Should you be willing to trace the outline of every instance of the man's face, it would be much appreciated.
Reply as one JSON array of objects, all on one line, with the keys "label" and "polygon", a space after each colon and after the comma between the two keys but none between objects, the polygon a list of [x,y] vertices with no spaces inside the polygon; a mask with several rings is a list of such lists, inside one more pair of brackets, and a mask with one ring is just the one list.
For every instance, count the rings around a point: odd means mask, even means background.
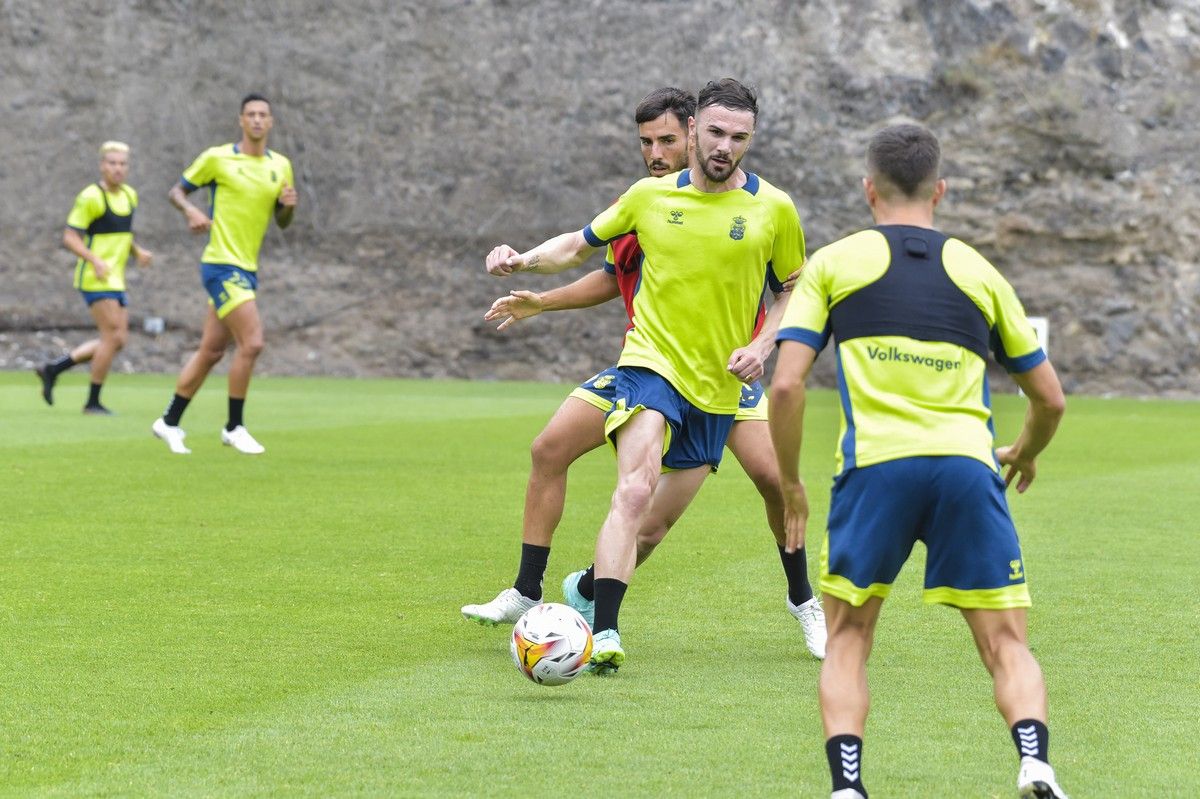
[{"label": "man's face", "polygon": [[685,128],[672,113],[668,112],[655,119],[638,125],[638,132],[642,155],[649,173],[656,178],[685,169],[688,163],[688,139]]},{"label": "man's face", "polygon": [[127,177],[129,162],[129,157],[127,152],[110,151],[103,154],[100,163],[101,175],[105,183],[114,188],[123,184]]},{"label": "man's face", "polygon": [[239,123],[244,134],[249,141],[258,142],[265,139],[273,124],[273,120],[269,104],[264,101],[255,100],[245,104],[239,116]]},{"label": "man's face", "polygon": [[697,162],[707,179],[716,183],[722,183],[733,175],[749,146],[754,130],[755,120],[752,111],[730,109],[720,106],[708,106],[698,110],[691,124]]}]

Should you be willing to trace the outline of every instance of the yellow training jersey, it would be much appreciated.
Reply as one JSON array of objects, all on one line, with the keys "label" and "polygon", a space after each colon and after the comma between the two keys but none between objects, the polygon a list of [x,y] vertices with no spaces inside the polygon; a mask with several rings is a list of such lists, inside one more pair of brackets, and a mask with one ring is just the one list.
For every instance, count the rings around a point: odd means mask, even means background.
[{"label": "yellow training jersey", "polygon": [[250,272],[257,271],[257,256],[284,184],[294,185],[292,166],[287,158],[269,149],[264,156],[251,156],[240,152],[237,144],[227,144],[207,149],[183,172],[181,183],[189,191],[204,187],[210,187],[210,216],[213,220],[209,241],[201,257],[203,263],[233,265]]},{"label": "yellow training jersey", "polygon": [[696,408],[712,414],[735,414],[741,397],[741,383],[725,369],[732,351],[751,342],[767,279],[779,291],[784,280],[804,263],[804,238],[797,212],[788,195],[750,172],[743,188],[719,193],[705,193],[693,187],[687,170],[680,173],[638,181],[582,231],[591,246],[598,247],[626,233],[636,232],[644,257],[631,308],[631,324],[618,365],[649,368],[664,377]]},{"label": "yellow training jersey", "polygon": [[75,268],[74,286],[84,292],[125,291],[125,269],[134,239],[132,229],[134,212],[138,202],[136,190],[126,185],[120,186],[116,192],[108,192],[99,184],[91,184],[78,194],[67,219],[67,226],[80,233],[86,247],[110,267],[106,280],[99,280],[91,263],[78,258]]},{"label": "yellow training jersey", "polygon": [[966,244],[931,229],[889,224],[857,233],[818,250],[804,269],[781,322],[778,340],[797,340],[820,351],[831,335],[835,340],[842,421],[838,452],[839,471],[906,457],[954,455],[972,457],[997,469],[986,366],[988,348],[1008,371],[1021,374],[1046,360],[1014,289],[983,256]]}]

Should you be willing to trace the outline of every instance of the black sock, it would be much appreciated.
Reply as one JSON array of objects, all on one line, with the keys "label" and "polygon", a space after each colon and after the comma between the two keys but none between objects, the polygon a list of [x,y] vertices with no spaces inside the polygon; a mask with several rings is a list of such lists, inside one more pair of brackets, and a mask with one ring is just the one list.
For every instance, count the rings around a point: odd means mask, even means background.
[{"label": "black sock", "polygon": [[245,398],[228,397],[228,420],[225,429],[231,431],[243,424],[243,414]]},{"label": "black sock", "polygon": [[1019,757],[1029,756],[1048,763],[1048,728],[1043,722],[1033,719],[1025,719],[1015,723],[1010,731],[1017,748]]},{"label": "black sock", "polygon": [[595,597],[594,574],[594,563],[585,570],[585,572],[581,577],[577,586],[580,593],[585,599],[594,601]]},{"label": "black sock", "polygon": [[76,363],[71,357],[69,353],[48,364],[48,370],[56,375],[69,369]]},{"label": "black sock", "polygon": [[542,596],[542,584],[551,548],[542,546],[522,543],[519,572],[513,586],[517,590],[524,596],[533,600],[540,600]]},{"label": "black sock", "polygon": [[778,547],[781,561],[787,578],[789,599],[793,605],[799,606],[813,598],[813,593],[807,572],[807,563],[805,549],[802,547],[790,554],[785,551],[784,547]]},{"label": "black sock", "polygon": [[100,407],[100,392],[102,387],[101,383],[92,382],[90,385],[89,397],[87,401],[87,406],[92,407]]},{"label": "black sock", "polygon": [[625,582],[612,578],[600,578],[594,580],[595,608],[595,623],[592,631],[597,632],[610,629],[618,632],[618,617],[620,606],[628,586]]},{"label": "black sock", "polygon": [[163,416],[164,422],[170,426],[178,426],[180,422],[181,418],[189,403],[191,398],[184,397],[175,393],[170,403]]},{"label": "black sock", "polygon": [[861,779],[862,738],[852,735],[837,735],[826,740],[826,751],[832,777],[832,789],[835,793],[840,790],[851,789],[857,790],[866,799],[867,793]]}]

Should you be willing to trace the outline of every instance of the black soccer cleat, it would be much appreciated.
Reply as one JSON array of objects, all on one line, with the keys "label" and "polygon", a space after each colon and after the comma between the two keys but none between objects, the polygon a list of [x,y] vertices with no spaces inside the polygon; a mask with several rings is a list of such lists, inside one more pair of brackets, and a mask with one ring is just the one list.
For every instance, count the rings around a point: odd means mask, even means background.
[{"label": "black soccer cleat", "polygon": [[48,405],[53,405],[53,390],[57,378],[57,374],[48,362],[33,369],[42,382],[42,397]]}]

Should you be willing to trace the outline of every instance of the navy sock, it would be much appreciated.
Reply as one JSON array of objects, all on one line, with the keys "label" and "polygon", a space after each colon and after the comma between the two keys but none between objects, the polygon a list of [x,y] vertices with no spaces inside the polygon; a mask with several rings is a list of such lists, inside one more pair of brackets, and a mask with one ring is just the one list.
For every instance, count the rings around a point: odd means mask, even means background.
[{"label": "navy sock", "polygon": [[628,587],[626,583],[613,578],[599,578],[594,580],[595,596],[595,623],[592,631],[597,632],[610,629],[618,632],[618,616],[621,603]]},{"label": "navy sock", "polygon": [[588,600],[595,600],[594,569],[594,563],[586,569],[584,574],[580,578],[577,588],[582,596]]},{"label": "navy sock", "polygon": [[1025,719],[1015,723],[1011,730],[1012,736],[1018,750],[1019,757],[1029,756],[1048,763],[1048,728],[1043,722],[1033,719]]},{"label": "navy sock", "polygon": [[826,740],[826,751],[832,777],[833,792],[850,788],[856,790],[866,799],[867,793],[861,779],[862,738],[852,735],[836,735]]},{"label": "navy sock", "polygon": [[781,561],[787,578],[789,599],[793,605],[799,606],[813,598],[813,591],[808,576],[806,554],[803,547],[790,554],[785,551],[784,547],[778,547]]},{"label": "navy sock", "polygon": [[519,572],[513,587],[526,597],[533,600],[540,600],[542,596],[542,584],[551,548],[542,546],[522,543]]},{"label": "navy sock", "polygon": [[191,398],[184,397],[175,393],[170,403],[163,416],[164,422],[170,426],[178,426],[181,418],[189,403]]},{"label": "navy sock", "polygon": [[87,401],[87,406],[92,407],[96,407],[100,406],[100,392],[102,387],[102,383],[90,383],[89,397]]},{"label": "navy sock", "polygon": [[48,364],[48,370],[52,372],[56,375],[69,369],[76,363],[68,353],[60,358]]},{"label": "navy sock", "polygon": [[231,431],[243,424],[243,414],[245,398],[235,398],[231,396],[228,399],[228,420],[225,429]]}]

